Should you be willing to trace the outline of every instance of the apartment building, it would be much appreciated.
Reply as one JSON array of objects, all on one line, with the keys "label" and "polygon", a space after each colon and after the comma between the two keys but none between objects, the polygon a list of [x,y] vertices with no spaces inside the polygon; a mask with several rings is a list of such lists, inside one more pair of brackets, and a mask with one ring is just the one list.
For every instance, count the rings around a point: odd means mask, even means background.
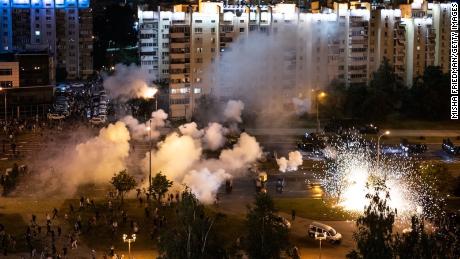
[{"label": "apartment building", "polygon": [[0,64],[0,87],[3,88],[18,88],[19,86],[19,62],[13,61],[1,61]]},{"label": "apartment building", "polygon": [[[293,97],[308,97],[313,90],[324,88],[333,80],[338,80],[349,86],[367,84],[384,59],[389,60],[398,76],[403,79],[407,86],[411,86],[414,77],[421,75],[426,67],[432,65],[442,66],[444,71],[449,71],[449,35],[450,7],[446,4],[431,4],[421,1],[417,1],[412,4],[393,8],[389,6],[355,2],[333,4],[332,8],[313,13],[300,13],[294,4],[280,4],[273,6],[258,6],[226,5],[220,2],[201,2],[196,6],[177,6],[171,11],[139,11],[141,66],[153,73],[160,80],[168,80],[170,85],[170,117],[191,119],[198,98],[204,94],[212,94],[223,99],[243,97],[254,89],[259,89],[257,99],[266,104],[267,110],[279,110],[285,103],[268,94],[275,92],[283,96],[287,103]],[[258,69],[267,73],[245,73],[243,59],[219,62],[228,55],[238,57],[238,53],[251,53],[250,59],[257,59]],[[259,35],[269,35],[269,42],[263,42]],[[238,73],[225,73],[225,71],[237,71]],[[243,83],[242,88],[234,89]],[[259,43],[260,48],[254,48]]]},{"label": "apartment building", "polygon": [[93,74],[92,61],[93,38],[92,31],[92,15],[89,6],[89,0],[2,0],[0,3],[0,33],[1,37],[0,46],[0,50],[11,51],[48,51],[53,58],[57,69],[62,68],[67,72],[67,79],[87,78]]}]

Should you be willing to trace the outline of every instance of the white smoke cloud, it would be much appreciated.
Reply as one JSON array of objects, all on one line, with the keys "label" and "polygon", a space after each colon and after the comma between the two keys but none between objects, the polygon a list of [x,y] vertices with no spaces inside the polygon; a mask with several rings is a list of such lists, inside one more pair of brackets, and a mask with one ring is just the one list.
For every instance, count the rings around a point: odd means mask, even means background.
[{"label": "white smoke cloud", "polygon": [[287,160],[284,156],[276,160],[279,167],[279,171],[284,172],[296,171],[300,165],[302,165],[303,162],[302,155],[299,151],[293,151],[288,153],[288,158]]},{"label": "white smoke cloud", "polygon": [[[122,122],[118,122],[101,129],[98,135],[90,138],[77,144],[63,144],[55,155],[32,159],[30,166],[38,173],[32,175],[32,179],[26,183],[34,183],[27,187],[26,193],[28,192],[36,196],[45,195],[73,195],[80,185],[89,183],[100,184],[107,184],[113,175],[126,168],[130,147],[129,143],[130,135],[126,125]],[[49,150],[49,152],[54,152],[54,150]]]},{"label": "white smoke cloud", "polygon": [[262,154],[262,150],[259,144],[254,137],[244,132],[245,133],[241,133],[240,137],[237,143],[233,147],[232,149],[226,149],[221,152],[219,159],[225,166],[228,170],[238,170],[246,167],[250,164],[261,158]]},{"label": "white smoke cloud", "polygon": [[229,100],[226,105],[225,109],[224,110],[224,116],[227,121],[241,123],[242,121],[241,115],[244,108],[244,104],[242,101],[238,100]]},{"label": "white smoke cloud", "polygon": [[140,123],[137,119],[130,115],[124,117],[120,120],[127,125],[134,139],[144,139],[148,137],[149,133],[149,126],[151,131],[151,139],[157,139],[161,135],[159,129],[165,126],[166,121],[168,116],[161,108],[159,110],[152,112],[151,119],[151,123],[149,120],[144,123]]},{"label": "white smoke cloud", "polygon": [[[177,133],[172,133],[166,137],[164,141],[158,143],[158,150],[152,153],[152,172],[155,173],[162,172],[169,179],[176,182],[182,182],[185,175],[192,167],[196,163],[200,160],[202,153],[201,143],[196,141],[192,137],[185,135],[181,136]],[[148,152],[144,161],[148,172]]]},{"label": "white smoke cloud", "polygon": [[128,66],[121,64],[116,64],[114,74],[105,78],[103,84],[104,87],[107,91],[108,95],[112,98],[120,98],[125,100],[132,98],[145,98],[149,97],[152,93],[153,85],[152,83],[155,79],[153,75],[148,73],[148,71],[139,67],[134,64]]},{"label": "white smoke cloud", "polygon": [[231,178],[231,175],[227,174],[223,169],[218,170],[215,172],[210,172],[208,168],[204,168],[198,171],[193,170],[188,173],[183,179],[183,183],[191,189],[191,190],[202,203],[210,204],[214,202],[216,194],[219,188],[225,180]]},{"label": "white smoke cloud", "polygon": [[228,131],[228,129],[224,128],[221,124],[213,122],[214,123],[209,123],[208,127],[205,129],[205,133],[203,137],[204,147],[210,150],[216,150],[220,148],[224,145],[226,140],[225,135]]},{"label": "white smoke cloud", "polygon": [[184,124],[180,126],[179,127],[179,131],[180,131],[182,135],[186,135],[190,136],[195,139],[198,139],[202,137],[204,133],[203,134],[203,130],[199,130],[198,127],[198,125],[194,122],[189,122],[191,123]]},{"label": "white smoke cloud", "polygon": [[[222,150],[219,159],[205,159],[202,153],[203,149],[203,145],[208,145],[209,141],[205,144],[189,135],[181,135],[177,133],[173,133],[167,136],[165,140],[157,145],[157,150],[153,151],[152,158],[152,172],[156,173],[161,171],[169,179],[177,183],[186,185],[190,187],[192,192],[204,203],[209,203],[214,200],[215,195],[219,187],[225,179],[239,175],[253,163],[261,157],[262,151],[255,138],[246,133],[242,133],[237,143],[230,149]],[[148,172],[148,152],[144,160],[145,172]],[[211,125],[206,129],[212,133],[211,128],[215,128],[220,130],[219,126]],[[220,137],[212,137],[208,136],[208,139],[219,139]],[[190,128],[196,129],[192,125]],[[215,142],[220,144],[220,140]],[[192,133],[197,131],[191,130]]]},{"label": "white smoke cloud", "polygon": [[302,99],[295,97],[291,99],[294,106],[296,114],[298,115],[302,115],[306,113],[310,110],[311,106],[311,102],[309,98]]}]

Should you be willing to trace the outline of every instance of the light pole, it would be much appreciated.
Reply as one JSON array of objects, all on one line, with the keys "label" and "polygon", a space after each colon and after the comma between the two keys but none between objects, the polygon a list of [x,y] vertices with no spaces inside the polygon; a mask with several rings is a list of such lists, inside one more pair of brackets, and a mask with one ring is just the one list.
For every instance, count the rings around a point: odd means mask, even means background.
[{"label": "light pole", "polygon": [[149,133],[149,196],[151,199],[150,194],[151,196],[152,177],[152,160],[152,151],[151,130],[152,132],[151,125],[151,119],[149,119],[149,125],[148,129]]},{"label": "light pole", "polygon": [[128,251],[129,257],[130,259],[132,258],[131,255],[131,243],[135,242],[136,240],[136,234],[132,234],[131,237],[133,238],[128,238],[128,235],[127,234],[123,234],[123,241],[128,243]]},{"label": "light pole", "polygon": [[381,137],[386,136],[384,135],[389,135],[390,133],[390,131],[386,130],[388,131],[386,131],[378,136],[377,145],[377,160],[376,167],[377,165],[377,170],[379,170],[380,156],[380,141]]},{"label": "light pole", "polygon": [[7,100],[6,89],[5,89],[1,87],[0,86],[0,91],[4,91],[4,118],[6,124],[7,122]]},{"label": "light pole", "polygon": [[[149,126],[147,129],[149,132],[149,198],[151,195],[152,173],[152,167],[151,169],[152,164],[151,160],[152,160],[152,144],[151,137],[152,125],[152,120],[150,117],[149,122]],[[157,104],[157,98],[154,96],[158,93],[158,89],[156,88],[148,88],[146,94],[148,99],[149,98],[155,98],[155,112],[158,108]]]},{"label": "light pole", "polygon": [[326,240],[326,235],[325,233],[321,233],[315,232],[315,239],[318,240],[319,240],[320,253],[319,258],[321,259],[322,255],[322,240]]},{"label": "light pole", "polygon": [[317,133],[321,132],[320,131],[320,127],[319,112],[319,102],[322,98],[326,97],[326,93],[322,91],[318,93],[317,90],[315,91],[316,113],[317,129]]}]

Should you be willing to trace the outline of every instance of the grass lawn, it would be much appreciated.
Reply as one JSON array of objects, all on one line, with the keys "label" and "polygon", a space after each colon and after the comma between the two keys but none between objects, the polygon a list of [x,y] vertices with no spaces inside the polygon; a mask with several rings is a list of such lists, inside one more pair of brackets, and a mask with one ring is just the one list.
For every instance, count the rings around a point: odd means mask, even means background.
[{"label": "grass lawn", "polygon": [[315,220],[328,221],[332,221],[351,220],[357,218],[352,214],[347,212],[338,207],[334,207],[331,205],[332,201],[317,199],[307,198],[274,198],[276,208],[283,212],[290,214],[292,209],[296,209],[296,215],[305,218]]},{"label": "grass lawn", "polygon": [[[27,251],[24,235],[32,214],[37,215],[37,219],[40,224],[44,226],[45,217],[46,213],[51,213],[54,208],[59,208],[63,202],[62,199],[56,199],[52,198],[44,199],[20,198],[0,198],[0,222],[5,228],[6,233],[11,234],[16,239],[17,243],[15,252],[23,252]],[[40,247],[41,243],[35,243],[34,241],[36,247]]]}]

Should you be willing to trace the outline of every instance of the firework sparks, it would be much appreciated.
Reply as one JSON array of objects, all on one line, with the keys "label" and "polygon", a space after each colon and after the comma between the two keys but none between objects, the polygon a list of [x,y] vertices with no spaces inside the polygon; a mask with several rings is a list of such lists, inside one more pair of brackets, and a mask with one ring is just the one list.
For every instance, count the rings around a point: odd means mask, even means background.
[{"label": "firework sparks", "polygon": [[[440,202],[431,196],[428,190],[432,189],[423,180],[419,179],[416,168],[416,161],[406,157],[386,157],[380,161],[380,165],[377,169],[375,155],[367,145],[358,145],[351,147],[345,143],[339,143],[332,148],[328,146],[328,153],[335,154],[327,159],[326,168],[324,174],[318,175],[319,180],[321,181],[325,189],[326,194],[332,198],[336,199],[338,205],[349,211],[361,213],[368,202],[366,195],[378,184],[384,184],[389,192],[389,198],[388,203],[391,209],[396,210],[399,218],[407,218],[415,214],[423,215],[426,211],[425,208],[436,206]],[[382,191],[382,199],[386,193]]]}]

